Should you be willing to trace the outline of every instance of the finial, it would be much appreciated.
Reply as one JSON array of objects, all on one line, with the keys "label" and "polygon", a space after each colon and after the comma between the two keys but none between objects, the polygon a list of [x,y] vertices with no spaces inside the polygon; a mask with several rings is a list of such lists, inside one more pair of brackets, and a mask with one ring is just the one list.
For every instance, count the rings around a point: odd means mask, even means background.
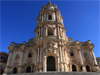
[{"label": "finial", "polygon": [[51,3],[50,0],[49,1],[49,3]]},{"label": "finial", "polygon": [[49,0],[48,4],[51,4],[50,0]]}]

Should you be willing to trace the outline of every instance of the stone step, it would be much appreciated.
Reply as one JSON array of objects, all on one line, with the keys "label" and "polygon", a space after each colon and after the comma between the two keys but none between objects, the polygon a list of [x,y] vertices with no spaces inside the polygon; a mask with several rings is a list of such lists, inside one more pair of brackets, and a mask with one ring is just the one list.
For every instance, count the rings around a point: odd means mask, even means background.
[{"label": "stone step", "polygon": [[2,74],[5,75],[100,75],[100,72],[36,72],[34,73],[24,73],[12,74]]}]

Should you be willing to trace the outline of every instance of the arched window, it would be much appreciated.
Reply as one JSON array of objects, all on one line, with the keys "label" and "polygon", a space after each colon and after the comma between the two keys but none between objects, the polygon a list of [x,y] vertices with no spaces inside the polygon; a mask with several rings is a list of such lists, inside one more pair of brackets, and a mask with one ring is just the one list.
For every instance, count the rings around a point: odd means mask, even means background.
[{"label": "arched window", "polygon": [[74,65],[72,65],[72,71],[77,71],[76,68],[76,66]]},{"label": "arched window", "polygon": [[32,57],[32,54],[30,53],[29,52],[28,57]]},{"label": "arched window", "polygon": [[30,73],[31,71],[31,67],[29,65],[26,69],[26,73]]},{"label": "arched window", "polygon": [[87,72],[90,72],[90,68],[87,64],[86,67]]},{"label": "arched window", "polygon": [[48,15],[48,20],[52,20],[52,15]]},{"label": "arched window", "polygon": [[17,74],[17,70],[16,66],[13,70],[14,75],[16,72]]},{"label": "arched window", "polygon": [[3,56],[1,56],[0,60],[3,61],[1,60],[5,60],[5,57]]},{"label": "arched window", "polygon": [[74,53],[72,52],[70,52],[70,56],[74,56]]},{"label": "arched window", "polygon": [[48,28],[48,36],[52,36],[54,33],[53,28]]},{"label": "arched window", "polygon": [[17,54],[15,58],[15,59],[19,59],[20,58],[18,54]]}]

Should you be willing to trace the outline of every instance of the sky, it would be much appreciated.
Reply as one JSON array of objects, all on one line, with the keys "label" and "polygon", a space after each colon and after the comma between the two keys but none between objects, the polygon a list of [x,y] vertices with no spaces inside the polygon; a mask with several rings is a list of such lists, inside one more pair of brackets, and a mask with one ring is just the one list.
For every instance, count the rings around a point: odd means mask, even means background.
[{"label": "sky", "polygon": [[[20,43],[24,42],[22,41],[29,42],[27,41],[35,36],[34,29],[36,28],[37,22],[37,18],[39,14],[39,12],[44,4],[46,5],[48,2],[48,0],[29,0],[11,1],[13,0],[9,1],[6,0],[2,1],[1,2],[1,7],[0,5],[1,13],[1,21],[0,30],[1,28],[0,35],[0,52],[9,52],[8,47],[9,45],[10,47],[11,42]],[[99,27],[100,23],[99,12],[100,8],[99,7],[99,1],[95,0],[90,1],[83,1],[77,0],[79,1],[59,0],[51,0],[52,5],[53,4],[56,4],[62,15],[64,20],[64,25],[67,30],[66,33],[67,36],[73,38],[74,41],[79,40],[79,42],[85,42],[89,40],[95,45],[94,49],[95,51],[95,55],[96,57],[100,57],[100,49],[99,44],[100,46],[99,31],[100,30]]]}]

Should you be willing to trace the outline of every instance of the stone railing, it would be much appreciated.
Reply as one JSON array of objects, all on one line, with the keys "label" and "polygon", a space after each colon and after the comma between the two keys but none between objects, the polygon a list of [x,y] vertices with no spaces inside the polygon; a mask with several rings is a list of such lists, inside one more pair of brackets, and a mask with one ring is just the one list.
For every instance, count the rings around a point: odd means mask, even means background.
[{"label": "stone railing", "polygon": [[55,36],[44,36],[46,37],[41,37],[36,40],[48,40],[53,39],[57,39],[57,37]]},{"label": "stone railing", "polygon": [[53,39],[57,39],[57,37],[55,36],[46,36],[42,39],[48,39],[46,40]]}]

